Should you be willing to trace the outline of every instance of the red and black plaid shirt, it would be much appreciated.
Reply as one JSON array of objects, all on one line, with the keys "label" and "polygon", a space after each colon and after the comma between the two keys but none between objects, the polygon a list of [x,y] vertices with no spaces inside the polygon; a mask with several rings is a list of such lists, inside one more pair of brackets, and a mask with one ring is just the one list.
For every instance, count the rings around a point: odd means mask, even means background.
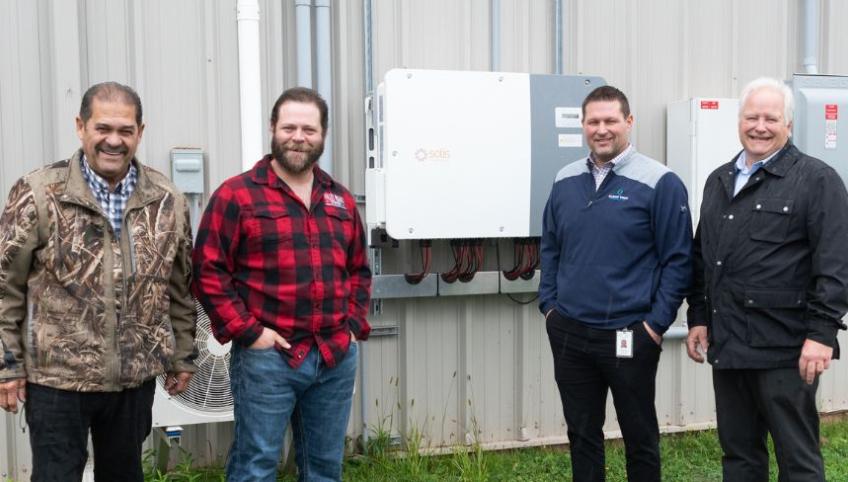
[{"label": "red and black plaid shirt", "polygon": [[352,331],[358,339],[366,340],[371,329],[367,321],[371,275],[368,263],[364,230],[352,195],[316,165],[310,211],[271,169],[269,155],[260,160],[252,170],[229,179],[212,195],[201,222],[193,253],[194,293],[209,315],[215,337],[222,343],[232,340],[244,346],[252,344],[266,327],[274,329],[291,344],[291,349],[283,351],[292,367],[298,367],[315,342],[325,363],[333,367],[348,350]]}]

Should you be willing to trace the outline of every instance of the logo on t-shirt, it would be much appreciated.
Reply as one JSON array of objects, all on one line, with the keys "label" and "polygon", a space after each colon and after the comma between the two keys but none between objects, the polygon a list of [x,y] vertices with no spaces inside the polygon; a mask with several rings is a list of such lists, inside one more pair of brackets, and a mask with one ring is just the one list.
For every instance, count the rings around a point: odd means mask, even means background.
[{"label": "logo on t-shirt", "polygon": [[614,193],[608,195],[608,199],[609,199],[613,201],[625,201],[629,200],[629,197],[624,195],[624,192],[622,188],[617,189]]},{"label": "logo on t-shirt", "polygon": [[324,195],[324,200],[325,204],[338,208],[345,209],[345,202],[343,197],[334,193],[326,192]]}]

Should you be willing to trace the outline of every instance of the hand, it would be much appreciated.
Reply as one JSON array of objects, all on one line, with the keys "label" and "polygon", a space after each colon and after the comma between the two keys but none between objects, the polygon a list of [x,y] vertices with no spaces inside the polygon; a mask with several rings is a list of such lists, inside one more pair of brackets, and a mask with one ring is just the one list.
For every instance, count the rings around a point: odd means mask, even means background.
[{"label": "hand", "polygon": [[255,342],[248,347],[249,349],[258,350],[271,348],[279,345],[286,349],[291,348],[291,345],[281,336],[275,331],[266,327],[263,327],[263,332]]},{"label": "hand", "polygon": [[686,342],[688,356],[694,361],[698,363],[703,363],[705,359],[704,355],[707,351],[709,346],[708,337],[708,328],[705,326],[692,326],[689,330]]},{"label": "hand", "polygon": [[662,336],[659,335],[654,332],[648,324],[647,321],[643,321],[643,325],[645,329],[648,334],[657,345],[661,345],[662,341]]},{"label": "hand", "polygon": [[164,389],[172,396],[176,395],[184,391],[187,387],[193,374],[190,372],[169,372],[166,377]]},{"label": "hand", "polygon": [[13,413],[17,413],[18,407],[18,401],[24,402],[26,398],[26,381],[23,377],[19,379],[15,379],[0,383],[0,408]]},{"label": "hand", "polygon": [[350,341],[352,342],[356,342],[357,340],[357,339],[354,332],[350,331]]},{"label": "hand", "polygon": [[799,362],[800,377],[808,384],[812,384],[817,376],[829,367],[833,352],[833,348],[808,338],[803,345]]}]

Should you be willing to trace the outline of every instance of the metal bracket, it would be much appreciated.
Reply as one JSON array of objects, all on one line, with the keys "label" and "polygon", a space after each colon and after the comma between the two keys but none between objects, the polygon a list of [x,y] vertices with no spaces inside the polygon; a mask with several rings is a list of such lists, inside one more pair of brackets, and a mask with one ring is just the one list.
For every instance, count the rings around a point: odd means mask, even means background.
[{"label": "metal bracket", "polygon": [[180,426],[169,426],[164,428],[158,427],[154,430],[159,438],[159,444],[156,459],[156,467],[159,472],[163,474],[167,473],[170,456],[170,450],[173,445],[181,445],[181,436],[184,429]]},{"label": "metal bracket", "polygon": [[[378,248],[369,248],[372,276],[372,293],[374,289],[374,285],[382,272],[382,250]],[[372,296],[370,315],[378,315],[382,314],[382,299],[377,296]]]},{"label": "metal bracket", "polygon": [[536,270],[533,277],[528,280],[526,280],[520,277],[514,280],[509,280],[505,278],[502,272],[500,274],[500,293],[534,293],[538,291],[541,275],[541,270]]},{"label": "metal bracket", "polygon": [[375,248],[399,248],[399,241],[389,236],[387,232],[382,228],[373,228],[370,233],[370,247]]},{"label": "metal bracket", "polygon": [[372,282],[372,296],[376,299],[406,298],[423,297],[433,297],[437,296],[438,292],[437,284],[438,274],[432,273],[426,276],[419,284],[411,284],[406,281],[405,276],[401,274],[379,275],[373,277]]},{"label": "metal bracket", "polygon": [[369,336],[372,337],[397,336],[399,333],[399,329],[398,325],[385,325],[379,326],[372,326],[371,332]]}]

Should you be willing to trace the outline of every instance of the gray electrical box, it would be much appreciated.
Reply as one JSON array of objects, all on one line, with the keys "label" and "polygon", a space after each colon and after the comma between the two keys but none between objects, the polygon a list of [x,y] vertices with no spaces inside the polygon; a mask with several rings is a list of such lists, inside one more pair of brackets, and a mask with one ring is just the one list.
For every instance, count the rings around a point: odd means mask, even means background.
[{"label": "gray electrical box", "polygon": [[171,164],[172,180],[179,190],[186,194],[204,194],[204,166],[203,151],[198,148],[173,148],[171,151]]},{"label": "gray electrical box", "polygon": [[846,183],[848,183],[848,76],[795,74],[792,79],[791,84],[796,103],[793,124],[793,142],[803,152],[826,162],[835,168]]}]

